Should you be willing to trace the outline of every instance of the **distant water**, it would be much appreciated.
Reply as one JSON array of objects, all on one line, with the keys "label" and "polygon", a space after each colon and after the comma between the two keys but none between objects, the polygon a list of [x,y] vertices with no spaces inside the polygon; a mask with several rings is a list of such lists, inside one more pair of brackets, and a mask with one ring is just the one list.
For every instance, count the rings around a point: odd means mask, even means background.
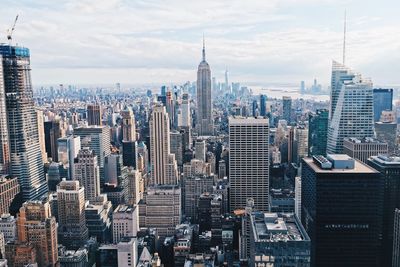
[{"label": "distant water", "polygon": [[280,99],[284,96],[289,96],[294,99],[300,99],[300,98],[312,100],[317,101],[329,101],[330,97],[328,94],[315,95],[311,94],[300,94],[300,90],[298,88],[292,87],[281,87],[277,86],[266,88],[254,86],[249,87],[253,90],[253,94],[256,95],[263,94],[267,95],[268,98],[275,98]]}]

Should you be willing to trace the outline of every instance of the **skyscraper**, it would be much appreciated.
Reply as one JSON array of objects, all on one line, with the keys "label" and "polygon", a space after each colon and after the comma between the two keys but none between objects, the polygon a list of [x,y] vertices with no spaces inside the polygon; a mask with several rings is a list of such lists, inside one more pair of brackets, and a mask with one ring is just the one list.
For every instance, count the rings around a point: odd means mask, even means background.
[{"label": "skyscraper", "polygon": [[101,126],[102,124],[102,114],[101,105],[97,103],[93,104],[91,104],[87,105],[87,121],[89,126],[94,125]]},{"label": "skyscraper", "polygon": [[378,171],[345,155],[331,154],[326,157],[316,155],[312,158],[303,158],[301,184],[302,223],[311,239],[311,246],[312,266],[360,266],[386,266],[380,264],[380,237],[382,229],[381,221],[382,217],[382,181]]},{"label": "skyscraper", "polygon": [[[9,171],[11,175],[17,177],[21,188],[23,201],[37,199],[46,194],[48,190],[44,174],[43,161],[40,148],[37,119],[37,114],[34,108],[33,95],[30,73],[30,54],[29,49],[21,47],[5,45],[0,45],[0,95],[5,96],[5,102],[6,112],[4,112],[4,102],[0,103],[0,112],[2,113],[0,121],[1,125],[0,142],[0,164],[4,170],[8,163],[7,151],[9,150],[11,163]],[[8,146],[6,138],[7,127],[8,127]],[[5,118],[7,118],[7,125],[5,123]]]},{"label": "skyscraper", "polygon": [[150,147],[152,184],[177,184],[177,166],[175,158],[175,155],[170,153],[170,130],[169,117],[164,106],[158,105],[153,108],[153,109],[150,121],[149,123],[150,127],[150,135],[151,143]]},{"label": "skyscraper", "polygon": [[110,149],[111,145],[110,140],[110,128],[107,126],[92,126],[88,127],[79,127],[74,129],[74,134],[81,138],[81,147],[88,147],[93,150],[96,156],[98,161],[98,165],[100,168],[100,183],[102,184],[104,181],[104,165],[105,157],[111,154],[111,150]]},{"label": "skyscraper", "polygon": [[334,61],[332,69],[330,118],[329,123],[328,134],[327,153],[343,153],[343,139],[346,137],[355,137],[360,138],[369,137],[373,137],[374,133],[373,128],[373,96],[372,81],[362,78],[360,74],[353,74],[352,71],[343,65]]},{"label": "skyscraper", "polygon": [[397,149],[397,130],[396,113],[393,111],[383,111],[382,114],[380,121],[376,122],[375,123],[375,134],[377,139],[388,144],[388,149],[389,153],[395,153]]},{"label": "skyscraper", "polygon": [[4,175],[5,176],[0,176],[0,215],[3,214],[9,213],[9,209],[11,204],[15,197],[20,191],[20,186],[18,183],[17,178],[15,178]]},{"label": "skyscraper", "polygon": [[400,266],[400,209],[397,209],[397,207],[394,213],[394,236],[393,249],[392,266]]},{"label": "skyscraper", "polygon": [[382,111],[390,111],[392,110],[393,100],[393,89],[384,89],[381,88],[377,89],[373,89],[373,93],[374,111],[374,121],[376,122],[380,120],[381,115]]},{"label": "skyscraper", "polygon": [[136,141],[136,135],[135,118],[134,114],[131,108],[127,106],[126,105],[125,110],[121,111],[122,121],[122,131],[123,141]]},{"label": "skyscraper", "polygon": [[60,241],[62,244],[68,247],[78,248],[86,242],[88,238],[88,230],[86,226],[85,209],[85,199],[84,188],[79,185],[79,181],[69,181],[63,180],[57,187],[58,220],[58,230]]},{"label": "skyscraper", "polygon": [[300,164],[302,158],[307,156],[308,152],[308,132],[309,130],[303,125],[299,126],[297,126],[295,130],[295,135],[296,155],[297,158],[295,163]]},{"label": "skyscraper", "polygon": [[314,113],[310,113],[309,116],[308,148],[308,156],[321,155],[326,156],[326,147],[327,139],[328,123],[329,111],[325,109],[319,109]]},{"label": "skyscraper", "polygon": [[373,156],[368,159],[368,165],[380,172],[383,186],[383,217],[382,245],[382,260],[383,258],[382,266],[391,266],[392,250],[393,242],[398,242],[394,237],[394,210],[400,206],[400,157]]},{"label": "skyscraper", "polygon": [[292,105],[292,101],[291,97],[284,96],[282,100],[283,102],[283,119],[287,121],[288,124],[292,123],[291,122],[292,112],[291,114]]},{"label": "skyscraper", "polygon": [[260,116],[265,117],[267,113],[267,111],[266,107],[267,103],[266,104],[267,99],[266,95],[261,94],[260,97]]},{"label": "skyscraper", "polygon": [[204,39],[203,41],[202,60],[198,66],[197,77],[197,130],[199,135],[212,135],[213,133],[212,113],[211,92],[211,72],[209,64],[206,62],[205,51]]},{"label": "skyscraper", "polygon": [[57,224],[56,219],[52,216],[49,203],[48,202],[32,201],[24,203],[19,212],[17,220],[18,234],[18,241],[23,244],[28,243],[32,244],[36,249],[36,256],[39,266],[57,266],[58,258]]},{"label": "skyscraper", "polygon": [[176,225],[180,223],[181,219],[181,189],[175,185],[163,185],[159,186],[149,186],[143,196],[143,200],[139,202],[139,227],[157,228],[157,234],[163,239],[168,236],[174,235]]},{"label": "skyscraper", "polygon": [[230,144],[229,165],[230,195],[230,206],[231,210],[240,209],[245,209],[248,197],[254,199],[255,209],[266,212],[269,211],[269,129],[268,120],[263,118],[239,118],[229,117],[229,146]]},{"label": "skyscraper", "polygon": [[133,111],[130,107],[126,106],[122,112],[121,110],[122,120],[122,148],[123,164],[126,166],[135,167],[136,163],[137,145],[136,140],[136,136],[135,119]]},{"label": "skyscraper", "polygon": [[183,93],[180,108],[180,115],[178,118],[178,127],[187,127],[190,131],[191,123],[190,104],[189,94],[187,93]]},{"label": "skyscraper", "polygon": [[83,186],[85,193],[85,200],[95,200],[97,196],[99,196],[100,192],[100,188],[99,169],[97,161],[97,157],[91,149],[85,147],[80,150],[74,164],[74,179],[78,181],[81,186]]},{"label": "skyscraper", "polygon": [[59,138],[57,141],[58,145],[57,144],[58,152],[58,161],[62,164],[63,172],[62,174],[61,172],[62,178],[66,178],[69,180],[73,180],[74,172],[73,167],[74,163],[74,159],[76,158],[81,147],[81,144],[80,139],[77,135],[77,137],[72,136],[68,136],[68,137]]}]

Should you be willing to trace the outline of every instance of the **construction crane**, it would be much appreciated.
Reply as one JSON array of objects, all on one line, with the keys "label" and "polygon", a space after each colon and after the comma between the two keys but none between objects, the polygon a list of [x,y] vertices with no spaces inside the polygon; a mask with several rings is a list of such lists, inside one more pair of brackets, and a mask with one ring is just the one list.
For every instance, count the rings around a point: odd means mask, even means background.
[{"label": "construction crane", "polygon": [[11,44],[12,41],[12,35],[14,31],[18,18],[19,15],[17,15],[13,24],[12,28],[7,30],[7,38]]}]

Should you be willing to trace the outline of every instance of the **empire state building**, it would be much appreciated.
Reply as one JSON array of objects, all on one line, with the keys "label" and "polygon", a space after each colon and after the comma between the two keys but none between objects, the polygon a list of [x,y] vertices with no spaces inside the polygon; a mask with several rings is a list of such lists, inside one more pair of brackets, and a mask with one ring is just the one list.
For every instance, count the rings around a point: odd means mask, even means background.
[{"label": "empire state building", "polygon": [[197,121],[196,126],[198,134],[201,136],[213,135],[212,109],[211,100],[211,72],[209,64],[206,62],[205,53],[205,44],[203,39],[202,61],[200,63],[198,67],[197,76]]}]

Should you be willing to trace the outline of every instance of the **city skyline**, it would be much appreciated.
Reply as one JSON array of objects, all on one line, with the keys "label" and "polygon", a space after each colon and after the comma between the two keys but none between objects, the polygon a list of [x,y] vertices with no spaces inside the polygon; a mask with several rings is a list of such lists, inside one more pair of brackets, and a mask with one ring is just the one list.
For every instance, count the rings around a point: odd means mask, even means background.
[{"label": "city skyline", "polygon": [[[113,84],[117,82],[137,84],[179,83],[196,80],[194,71],[198,63],[202,33],[206,36],[209,62],[213,67],[213,76],[223,82],[226,67],[231,75],[230,80],[260,86],[276,83],[298,84],[304,79],[309,85],[315,76],[326,87],[329,83],[331,59],[342,60],[343,14],[347,8],[348,24],[346,64],[372,78],[377,85],[395,86],[400,84],[396,71],[399,61],[396,52],[399,46],[400,30],[394,26],[399,22],[394,10],[398,4],[391,0],[387,5],[357,1],[315,1],[311,0],[291,1],[255,1],[251,5],[237,1],[218,3],[207,1],[200,5],[176,0],[168,4],[157,1],[147,2],[101,1],[92,7],[88,1],[62,1],[56,4],[43,0],[36,3],[29,1],[14,2],[8,0],[0,12],[0,28],[5,30],[10,28],[15,15],[21,15],[14,34],[13,43],[29,46],[32,52],[33,81],[35,85],[64,83],[81,84]],[[6,42],[5,33],[1,40]],[[358,9],[363,4],[362,13]],[[42,49],[45,42],[47,49]],[[388,65],[392,68],[382,68]]]}]

